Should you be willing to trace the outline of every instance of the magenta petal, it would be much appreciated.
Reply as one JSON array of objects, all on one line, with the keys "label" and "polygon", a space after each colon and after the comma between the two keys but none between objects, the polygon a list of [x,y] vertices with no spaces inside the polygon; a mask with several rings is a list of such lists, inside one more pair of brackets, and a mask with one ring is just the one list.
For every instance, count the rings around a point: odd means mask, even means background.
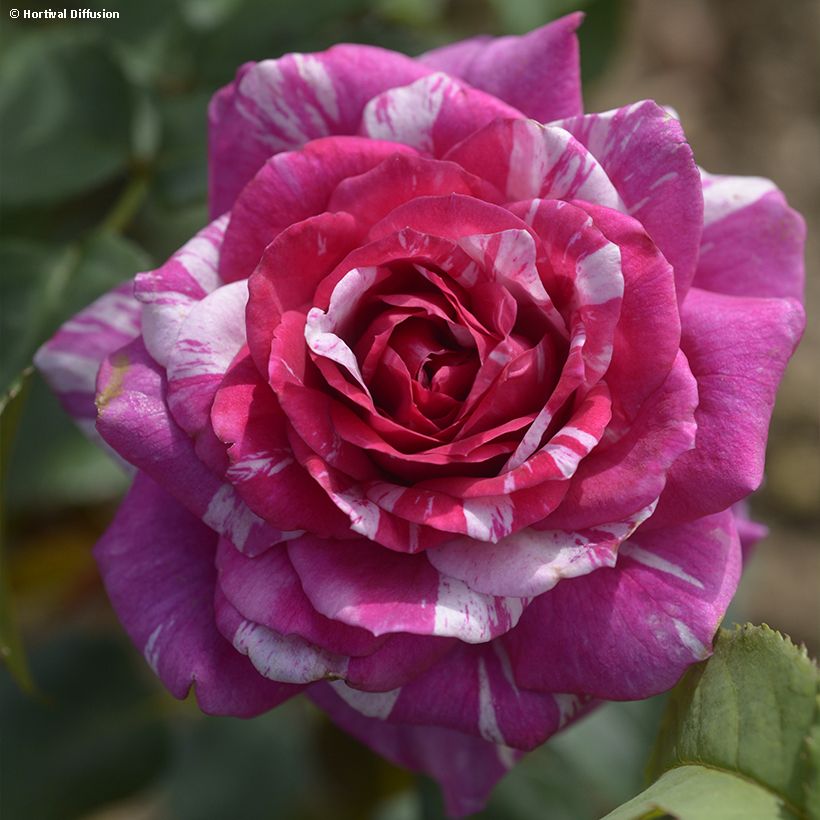
[{"label": "magenta petal", "polygon": [[575,32],[584,17],[579,13],[573,13],[522,36],[510,36],[498,38],[475,38],[431,51],[419,58],[422,63],[460,78],[510,104],[528,116],[543,122],[582,113],[579,49]]},{"label": "magenta petal", "polygon": [[377,718],[366,717],[347,704],[338,693],[339,689],[326,684],[316,684],[309,689],[309,696],[343,729],[389,760],[408,769],[425,773],[437,780],[443,789],[448,814],[453,817],[461,817],[481,810],[496,783],[516,762],[518,754],[513,750],[455,731],[433,726],[408,726],[388,723]]},{"label": "magenta petal", "polygon": [[342,541],[325,540],[306,535],[288,543],[288,553],[306,594],[315,608],[329,618],[367,629],[376,635],[398,632],[456,638],[469,643],[480,643],[488,641],[512,628],[517,622],[526,603],[523,599],[495,597],[473,592],[462,582],[442,575],[431,566],[423,554],[409,555],[385,549],[365,539]]},{"label": "magenta petal", "polygon": [[517,682],[528,689],[582,693],[609,700],[641,699],[671,688],[688,666],[710,655],[712,638],[734,593],[741,569],[740,542],[730,510],[680,526],[649,532],[642,530],[620,547],[617,567],[600,569],[580,578],[565,580],[530,604],[516,629],[502,639],[509,652]]},{"label": "magenta petal", "polygon": [[313,141],[302,150],[279,154],[269,159],[243,190],[232,208],[219,263],[219,272],[226,282],[250,277],[257,265],[266,247],[282,232],[294,224],[324,212],[332,193],[341,180],[364,173],[396,153],[415,153],[410,147],[358,137],[334,137]]},{"label": "magenta petal", "polygon": [[238,71],[235,81],[215,94],[209,112],[209,192],[211,214],[216,216],[231,208],[238,194],[271,155],[301,147],[308,141],[327,136],[356,134],[364,107],[370,99],[387,89],[408,84],[431,71],[423,65],[403,55],[375,47],[355,45],[338,45],[324,52],[315,54],[290,54],[279,59],[245,64]]},{"label": "magenta petal", "polygon": [[158,269],[138,275],[135,280],[134,294],[142,304],[142,319],[143,341],[151,356],[159,363],[166,367],[181,326],[192,306],[222,284],[218,271],[219,256],[227,223],[227,217],[223,217],[209,224],[177,251]]},{"label": "magenta petal", "polygon": [[752,177],[718,176],[703,173],[704,209],[704,228],[698,265],[694,285],[702,289],[741,296],[788,297],[802,300],[804,281],[804,249],[806,230],[802,217],[788,206],[782,193],[767,179]]},{"label": "magenta petal", "polygon": [[297,635],[314,644],[335,653],[354,656],[371,654],[385,642],[385,638],[377,638],[366,630],[328,619],[315,610],[303,591],[299,578],[290,561],[285,546],[279,545],[254,558],[244,556],[223,538],[216,553],[220,587],[232,605],[246,618],[283,635]]},{"label": "magenta petal", "polygon": [[653,522],[663,525],[689,520],[724,509],[756,489],[762,480],[767,433],[778,385],[786,365],[802,334],[805,319],[802,307],[793,299],[747,298],[714,293],[692,288],[682,309],[682,349],[698,382],[699,402],[695,417],[698,429],[694,450],[675,461]]},{"label": "magenta petal", "polygon": [[245,309],[248,297],[247,281],[242,281],[218,288],[193,306],[180,327],[179,336],[168,358],[167,370],[168,384],[168,404],[177,422],[191,437],[200,434],[207,426],[212,404],[218,388],[231,362],[245,343]]},{"label": "magenta petal", "polygon": [[445,74],[437,73],[422,78],[407,86],[387,90],[370,101],[363,111],[362,133],[374,139],[385,140],[408,145],[423,153],[440,157],[451,147],[481,127],[498,118],[514,119],[523,117],[521,113],[496,98],[461,83]]},{"label": "magenta petal", "polygon": [[103,295],[63,325],[52,338],[39,349],[34,359],[35,364],[59,399],[64,408],[75,420],[84,432],[94,439],[98,439],[94,424],[97,413],[95,401],[97,375],[102,362],[108,355],[137,337],[140,332],[140,304],[133,296],[134,282],[129,281]]},{"label": "magenta petal", "polygon": [[682,300],[693,278],[698,257],[702,228],[703,199],[699,172],[679,121],[653,102],[645,101],[604,113],[584,115],[558,123],[587,148],[600,164],[620,195],[628,213],[639,221],[674,269],[678,298]]},{"label": "magenta petal", "polygon": [[159,367],[148,354],[141,341],[137,340],[118,351],[102,364],[98,381],[98,431],[105,441],[127,461],[146,473],[206,524],[229,538],[238,549],[254,554],[280,541],[286,535],[268,526],[248,509],[230,485],[224,483],[201,462],[195,453],[193,443],[172,418],[165,401],[165,380]]},{"label": "magenta petal", "polygon": [[175,697],[184,698],[193,684],[200,707],[207,713],[248,717],[266,711],[301,691],[299,687],[273,683],[258,675],[251,666],[217,631],[214,619],[213,595],[216,579],[214,563],[217,535],[141,473],[121,506],[113,522],[93,551],[112,605],[135,645],[142,650],[149,664]]}]

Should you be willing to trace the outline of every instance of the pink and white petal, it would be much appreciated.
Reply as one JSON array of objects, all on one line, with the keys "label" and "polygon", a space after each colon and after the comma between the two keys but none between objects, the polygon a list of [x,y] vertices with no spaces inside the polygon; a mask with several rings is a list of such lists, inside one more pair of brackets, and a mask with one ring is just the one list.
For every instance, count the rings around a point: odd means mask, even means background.
[{"label": "pink and white petal", "polygon": [[618,547],[656,509],[653,503],[626,520],[578,532],[557,530],[547,531],[524,529],[505,538],[495,544],[479,542],[465,538],[457,538],[437,548],[428,550],[426,555],[431,564],[443,574],[463,580],[471,589],[488,594],[532,598],[552,589],[560,580],[585,575],[603,567],[612,567],[616,564]]},{"label": "pink and white petal", "polygon": [[338,45],[325,52],[313,54],[290,54],[278,59],[242,65],[234,82],[217,93],[209,111],[209,195],[211,215],[218,215],[232,207],[238,194],[272,154],[299,148],[309,141],[332,135],[349,135],[357,133],[364,107],[369,100],[387,89],[408,84],[431,71],[423,65],[401,54],[369,46]]},{"label": "pink and white petal", "polygon": [[95,426],[97,412],[95,401],[97,375],[103,360],[110,354],[139,336],[141,307],[133,295],[134,282],[130,281],[120,285],[102,296],[60,327],[53,337],[39,348],[34,358],[34,363],[59,399],[63,407],[91,439],[99,441]]},{"label": "pink and white petal", "polygon": [[[358,246],[361,232],[353,217],[346,213],[325,213],[311,217],[287,228],[268,245],[248,282],[250,293],[246,317],[248,344],[255,363],[260,372],[267,372],[272,338],[284,312],[302,308],[309,302],[319,282],[342,261],[347,254]],[[291,275],[293,271],[299,271],[299,276]]]},{"label": "pink and white petal", "polygon": [[315,140],[301,150],[278,154],[270,158],[242,191],[232,208],[218,269],[225,282],[249,277],[257,266],[266,247],[283,231],[296,223],[324,212],[335,188],[344,179],[364,173],[396,153],[416,153],[410,148],[399,144],[348,136]]},{"label": "pink and white petal", "polygon": [[214,619],[213,597],[216,580],[214,561],[217,535],[146,476],[140,473],[109,528],[95,547],[94,554],[113,608],[135,645],[142,650],[148,663],[175,697],[184,699],[193,685],[201,709],[208,713],[248,717],[264,712],[301,691],[301,687],[282,685],[266,680],[218,633]]},{"label": "pink and white petal", "polygon": [[376,717],[368,717],[348,704],[360,694],[352,689],[342,690],[341,685],[314,684],[309,690],[310,698],[327,712],[335,723],[379,754],[396,764],[414,771],[424,772],[438,781],[443,790],[448,814],[453,817],[462,817],[481,810],[495,784],[515,763],[519,756],[516,751],[462,733],[434,726],[407,726],[390,723]]},{"label": "pink and white petal", "polygon": [[[679,122],[675,117],[652,101],[643,101],[626,107],[603,113],[577,116],[556,124],[567,130],[591,152],[614,185],[628,213],[640,222],[674,269],[678,300],[683,299],[693,279],[698,258],[702,229],[703,199],[699,172]],[[590,199],[593,204],[609,204]]]},{"label": "pink and white petal", "polygon": [[532,602],[516,628],[502,640],[510,655],[516,682],[527,689],[581,693],[609,700],[638,700],[671,688],[689,665],[709,657],[712,638],[736,589],[741,567],[740,543],[730,510],[683,525],[650,532],[641,529],[635,537],[621,545],[617,566],[562,582]]},{"label": "pink and white petal", "polygon": [[229,366],[246,341],[245,324],[245,310],[248,298],[247,280],[220,287],[194,305],[181,325],[176,343],[170,353],[167,366],[168,392],[168,405],[177,423],[192,437],[201,433],[208,423],[212,404],[218,388]]},{"label": "pink and white petal", "polygon": [[767,435],[777,388],[787,363],[802,335],[805,319],[801,305],[793,299],[756,298],[725,295],[693,288],[682,306],[682,348],[698,381],[699,402],[695,417],[698,429],[694,450],[681,456],[672,467],[652,525],[662,526],[692,519],[724,509],[757,489],[762,479]]},{"label": "pink and white petal", "polygon": [[304,529],[324,537],[349,537],[349,522],[329,500],[321,488],[296,461],[288,440],[286,419],[273,392],[260,375],[246,351],[233,362],[217,390],[211,412],[212,428],[219,440],[228,446],[226,478],[251,509],[278,529],[287,530]]},{"label": "pink and white petal", "polygon": [[98,430],[103,439],[124,459],[148,475],[208,526],[224,535],[239,549],[249,554],[256,554],[292,535],[275,530],[251,512],[229,484],[225,484],[204,465],[195,454],[193,442],[173,420],[165,400],[166,385],[163,371],[150,356],[139,339],[110,356],[102,365],[98,380]]},{"label": "pink and white petal", "polygon": [[137,275],[133,292],[142,305],[142,329],[145,345],[151,356],[161,365],[166,366],[177,339],[181,325],[193,305],[222,284],[218,271],[220,252],[228,220],[227,214],[211,223],[175,253],[158,269]]},{"label": "pink and white petal", "polygon": [[496,38],[475,38],[434,50],[421,56],[420,62],[466,81],[473,86],[489,93],[515,107],[527,116],[543,122],[580,114],[582,110],[579,47],[575,32],[584,17],[581,13],[573,13],[550,23],[525,35]]},{"label": "pink and white petal", "polygon": [[361,225],[373,225],[400,205],[423,196],[461,194],[496,203],[503,202],[500,193],[480,177],[468,173],[455,163],[445,162],[407,153],[397,153],[365,173],[345,179],[336,188],[330,198],[328,205],[329,211],[350,213]]},{"label": "pink and white petal", "polygon": [[386,637],[378,638],[366,630],[328,619],[313,608],[304,592],[284,546],[277,546],[254,558],[239,553],[230,542],[220,538],[216,562],[219,573],[219,585],[228,600],[245,619],[266,627],[283,636],[296,635],[335,654],[355,656],[372,654],[386,642]]},{"label": "pink and white petal", "polygon": [[410,682],[441,662],[460,642],[454,638],[410,634],[406,633],[396,633],[383,637],[384,643],[370,655],[350,658],[345,678],[346,684],[358,690],[389,695],[394,690]]},{"label": "pink and white petal", "polygon": [[462,83],[446,74],[437,72],[421,78],[409,85],[388,90],[370,100],[363,111],[361,133],[373,139],[390,141],[410,146],[422,153],[438,157],[444,155],[448,149],[475,131],[497,118],[518,119],[523,117],[522,113],[496,98]]},{"label": "pink and white petal", "polygon": [[365,539],[346,541],[328,541],[305,535],[288,543],[288,552],[306,594],[315,608],[327,617],[367,629],[377,636],[396,632],[457,638],[467,643],[484,643],[511,629],[518,621],[527,602],[518,598],[492,597],[473,592],[463,582],[442,575],[431,566],[424,555],[408,555],[385,549]]},{"label": "pink and white petal", "polygon": [[694,446],[696,433],[695,410],[698,400],[698,387],[683,354],[679,354],[675,364],[664,383],[645,401],[626,432],[612,444],[604,436],[600,444],[580,463],[561,506],[544,520],[536,525],[538,529],[558,529],[575,530],[592,528],[612,521],[625,520],[657,499],[664,488],[670,467],[680,456]]},{"label": "pink and white petal", "polygon": [[704,228],[694,285],[702,289],[740,296],[789,297],[802,301],[804,282],[804,250],[806,230],[802,217],[789,207],[783,195],[770,180],[754,177],[719,176],[703,173]]},{"label": "pink and white petal", "polygon": [[590,706],[577,696],[529,691],[519,688],[514,681],[509,659],[498,640],[488,645],[476,646],[459,645],[443,659],[415,679],[392,691],[377,693],[352,692],[342,683],[333,684],[333,688],[350,705],[369,717],[378,717],[391,723],[424,726],[439,726],[479,737],[489,742],[522,750],[529,750],[542,743]]},{"label": "pink and white petal", "polygon": [[321,680],[335,680],[344,676],[347,666],[348,658],[320,648],[295,635],[282,635],[264,626],[245,619],[227,599],[219,586],[217,585],[214,604],[217,628],[238,653],[248,657],[256,671],[266,679],[284,684],[302,685]]},{"label": "pink and white petal", "polygon": [[463,140],[444,155],[444,159],[455,162],[468,171],[489,181],[511,201],[527,200],[535,198],[571,200],[579,199],[623,211],[624,205],[619,194],[596,157],[574,136],[558,124],[542,125],[532,120],[507,120],[495,121]]}]

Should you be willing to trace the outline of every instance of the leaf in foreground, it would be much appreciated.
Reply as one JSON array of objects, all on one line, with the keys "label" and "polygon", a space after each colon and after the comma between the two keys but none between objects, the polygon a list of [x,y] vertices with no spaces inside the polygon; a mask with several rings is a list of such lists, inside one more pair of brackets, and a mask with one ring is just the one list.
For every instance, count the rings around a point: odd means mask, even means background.
[{"label": "leaf in foreground", "polygon": [[658,779],[645,792],[607,816],[606,820],[636,820],[671,815],[681,820],[799,818],[813,817],[818,804],[817,738],[819,734],[818,669],[804,650],[770,628],[747,625],[731,631],[720,630],[712,658],[692,668],[673,691],[649,767],[649,775]]}]

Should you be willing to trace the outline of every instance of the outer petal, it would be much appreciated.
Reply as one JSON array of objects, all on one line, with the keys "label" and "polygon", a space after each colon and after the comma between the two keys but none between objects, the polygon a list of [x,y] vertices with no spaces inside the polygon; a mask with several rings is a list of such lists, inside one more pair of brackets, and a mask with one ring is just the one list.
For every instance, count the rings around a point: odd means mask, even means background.
[{"label": "outer petal", "polygon": [[331,135],[355,134],[358,130],[363,108],[368,101],[386,89],[408,84],[431,71],[425,66],[403,55],[373,47],[353,45],[338,45],[325,52],[316,54],[290,54],[280,59],[246,64],[239,69],[235,81],[215,94],[209,112],[209,181],[211,214],[216,216],[231,208],[238,194],[272,154],[298,148],[310,140]]},{"label": "outer petal", "polygon": [[175,697],[184,698],[193,684],[200,707],[207,713],[248,717],[270,709],[300,691],[299,687],[272,683],[259,676],[252,667],[218,632],[214,621],[213,595],[216,578],[214,559],[217,536],[143,474],[139,475],[113,522],[94,550],[110,600],[131,639],[143,652],[147,661]]},{"label": "outer petal", "polygon": [[376,638],[368,631],[331,620],[315,611],[304,592],[284,546],[274,548],[255,558],[250,558],[241,554],[228,542],[221,539],[217,555],[220,587],[231,604],[247,619],[286,636],[295,635],[335,653],[350,655],[370,654],[385,642],[385,638]]},{"label": "outer petal", "polygon": [[430,565],[424,555],[407,555],[385,549],[365,539],[342,541],[327,541],[306,535],[289,543],[288,552],[306,594],[315,608],[327,617],[367,629],[376,635],[396,632],[457,638],[468,643],[486,642],[512,628],[518,620],[527,601],[517,598],[496,598],[471,591],[464,583],[442,575]]},{"label": "outer petal", "polygon": [[574,135],[596,158],[622,198],[626,211],[640,222],[674,269],[678,300],[682,300],[693,279],[699,251],[702,226],[703,201],[699,172],[680,124],[673,116],[653,102],[645,101],[601,114],[588,114],[557,123]]},{"label": "outer petal", "polygon": [[716,176],[703,173],[704,213],[704,228],[698,265],[694,285],[707,290],[741,296],[784,297],[802,299],[804,280],[804,248],[806,229],[802,217],[788,206],[782,194],[770,180],[754,177]]},{"label": "outer petal", "polygon": [[167,369],[168,383],[168,404],[176,420],[189,435],[195,436],[205,429],[216,392],[231,362],[245,343],[245,309],[248,297],[247,281],[241,281],[219,288],[194,305],[180,328],[176,343],[169,356]]},{"label": "outer petal", "polygon": [[430,726],[407,726],[392,724],[376,718],[366,717],[347,704],[334,688],[327,684],[316,684],[310,688],[309,695],[342,728],[380,754],[398,765],[428,774],[439,782],[443,790],[448,814],[454,817],[460,817],[481,810],[496,782],[516,763],[518,755],[512,750],[456,731]]},{"label": "outer petal", "polygon": [[472,589],[490,594],[534,597],[552,589],[560,580],[585,575],[601,567],[615,565],[618,547],[654,510],[656,505],[652,504],[629,519],[582,532],[522,530],[494,544],[463,538],[457,538],[426,553],[429,561],[444,574],[463,580]]},{"label": "outer petal", "polygon": [[362,133],[374,139],[391,141],[408,145],[421,152],[440,157],[453,145],[496,118],[522,118],[522,113],[493,97],[463,84],[445,74],[437,73],[419,79],[410,85],[388,90],[371,100],[363,110]]},{"label": "outer petal", "polygon": [[270,159],[242,191],[232,209],[219,264],[219,271],[225,282],[246,278],[253,273],[266,247],[283,231],[294,224],[324,212],[332,193],[341,180],[364,173],[395,153],[415,153],[413,149],[398,144],[357,137],[336,137],[313,141],[302,150],[278,154]]},{"label": "outer petal", "polygon": [[196,456],[192,441],[173,420],[165,402],[165,381],[159,368],[139,340],[115,353],[102,366],[98,383],[98,399],[99,413],[97,427],[101,435],[124,459],[149,475],[206,524],[229,538],[238,549],[254,554],[289,536],[268,526],[248,509],[230,485],[222,483]]},{"label": "outer petal", "polygon": [[472,648],[462,644],[427,671],[399,688],[386,692],[369,692],[353,691],[342,684],[334,684],[335,691],[352,707],[367,717],[377,717],[391,723],[424,726],[439,726],[464,732],[497,744],[525,750],[533,749],[580,714],[589,699],[571,695],[528,691],[518,687],[513,678],[509,659],[499,641]]},{"label": "outer petal", "polygon": [[741,549],[731,510],[687,524],[650,533],[643,530],[621,547],[617,567],[601,569],[581,578],[564,581],[531,603],[515,630],[503,639],[511,658],[515,677],[519,685],[532,689],[583,693],[610,700],[641,699],[670,688],[689,665],[710,655],[712,638],[734,593],[740,575]]},{"label": "outer petal", "polygon": [[100,297],[62,326],[53,337],[40,348],[34,358],[35,364],[58,397],[65,410],[72,416],[84,432],[94,439],[98,439],[94,423],[97,413],[95,401],[97,373],[103,360],[111,353],[136,338],[140,332],[140,305],[133,296],[134,283],[130,280]]},{"label": "outer petal", "polygon": [[762,480],[767,433],[778,385],[786,365],[800,338],[804,325],[804,314],[801,306],[793,299],[768,299],[728,296],[692,288],[684,304],[682,314],[683,329],[681,346],[698,381],[699,403],[695,415],[698,430],[694,449],[676,461],[652,524],[658,526],[689,520],[724,509],[756,489]]},{"label": "outer petal", "polygon": [[135,296],[143,305],[142,318],[143,338],[145,346],[154,360],[166,367],[181,326],[192,306],[221,284],[217,268],[224,234],[227,224],[227,216],[214,221],[192,238],[158,269],[138,275],[135,281]]},{"label": "outer petal", "polygon": [[525,35],[496,38],[475,38],[428,52],[419,59],[422,63],[463,79],[475,87],[488,92],[518,109],[528,116],[543,122],[582,113],[579,49],[575,32],[584,17],[579,13],[573,13]]}]

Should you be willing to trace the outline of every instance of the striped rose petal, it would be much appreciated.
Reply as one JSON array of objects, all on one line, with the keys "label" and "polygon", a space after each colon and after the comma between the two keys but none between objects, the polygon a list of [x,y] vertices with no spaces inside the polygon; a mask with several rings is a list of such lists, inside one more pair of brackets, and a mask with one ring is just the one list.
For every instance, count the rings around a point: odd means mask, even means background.
[{"label": "striped rose petal", "polygon": [[53,337],[38,350],[34,358],[34,363],[59,399],[63,407],[91,439],[101,443],[95,427],[97,411],[95,403],[97,375],[103,360],[111,353],[135,339],[140,332],[141,304],[133,297],[134,281],[122,284],[100,297],[62,326]]},{"label": "striped rose petal", "polygon": [[519,688],[513,677],[509,658],[500,642],[496,641],[489,645],[469,646],[461,644],[429,670],[409,683],[388,692],[369,693],[353,690],[342,682],[332,684],[332,688],[348,705],[365,716],[400,725],[440,726],[479,737],[488,742],[527,751],[539,745],[590,708],[589,698],[566,694],[534,692]]},{"label": "striped rose petal", "polygon": [[473,539],[457,538],[425,553],[431,564],[444,574],[464,581],[471,589],[489,594],[532,598],[550,590],[562,579],[583,576],[600,568],[615,566],[619,547],[655,509],[657,503],[652,503],[626,520],[584,531],[543,530],[525,529],[511,535],[494,544],[477,542]]},{"label": "striped rose petal", "polygon": [[240,194],[232,209],[219,262],[219,273],[226,282],[247,278],[253,273],[266,247],[283,231],[292,225],[324,212],[335,187],[346,178],[364,173],[396,153],[414,153],[410,147],[358,137],[330,137],[313,141],[302,150],[273,155],[261,168]]},{"label": "striped rose petal", "polygon": [[166,366],[177,339],[181,325],[193,305],[222,284],[217,268],[225,231],[228,220],[226,216],[215,220],[177,251],[164,265],[153,271],[136,276],[134,292],[136,297],[142,304],[142,335],[146,349],[158,364]]},{"label": "striped rose petal", "polygon": [[710,175],[702,171],[704,206],[704,226],[694,286],[707,290],[738,296],[783,297],[802,299],[804,283],[804,249],[806,229],[803,218],[788,206],[783,195],[771,181],[764,178]]},{"label": "striped rose petal", "polygon": [[424,772],[438,781],[444,791],[447,813],[455,818],[481,811],[494,785],[515,763],[519,756],[516,751],[463,733],[435,726],[411,726],[389,723],[376,717],[365,716],[350,705],[350,701],[358,695],[355,690],[319,683],[310,687],[309,696],[343,729],[389,760],[410,770]]},{"label": "striped rose petal", "polygon": [[515,626],[527,602],[523,599],[486,596],[472,591],[463,582],[444,576],[434,569],[423,555],[406,555],[384,549],[365,539],[341,542],[327,541],[306,535],[288,543],[288,552],[307,596],[318,611],[335,620],[367,629],[376,635],[398,632],[456,638],[467,643],[487,642]]},{"label": "striped rose petal", "polygon": [[541,691],[583,692],[595,697],[618,700],[642,698],[671,688],[688,666],[709,656],[712,638],[734,593],[742,566],[740,546],[731,510],[690,523],[649,533],[641,528],[634,538],[621,545],[617,565],[560,583],[531,603],[515,630],[502,640],[510,655],[514,677],[520,686]]},{"label": "striped rose petal", "polygon": [[[556,123],[568,131],[595,157],[622,200],[625,211],[640,222],[674,269],[678,300],[683,299],[694,276],[702,230],[703,200],[698,170],[680,124],[676,118],[652,101],[645,101],[601,114],[586,114]],[[599,199],[590,199],[578,196],[598,205],[609,205]]]},{"label": "striped rose petal", "polygon": [[444,159],[457,163],[466,170],[489,181],[511,201],[536,198],[553,199],[580,199],[616,209],[623,209],[624,205],[612,182],[594,155],[565,129],[556,125],[542,125],[532,120],[497,120],[468,137],[444,155]]},{"label": "striped rose petal", "polygon": [[141,341],[137,340],[111,356],[103,363],[98,380],[98,432],[119,455],[149,476],[207,525],[231,540],[238,549],[255,554],[295,534],[284,533],[269,526],[249,510],[230,485],[221,481],[197,457],[191,440],[172,418],[165,400],[166,384],[163,372],[149,355]]},{"label": "striped rose petal", "polygon": [[233,359],[245,344],[245,309],[248,297],[247,281],[241,281],[219,288],[194,305],[181,325],[178,337],[168,359],[167,368],[168,391],[167,396],[168,405],[177,423],[191,436],[201,433],[209,422],[211,407],[218,388]]},{"label": "striped rose petal", "polygon": [[240,68],[235,81],[216,93],[209,110],[209,195],[211,214],[216,217],[232,207],[239,193],[272,154],[299,148],[309,141],[328,136],[358,133],[363,109],[369,100],[386,89],[408,84],[432,71],[415,61],[400,54],[369,46],[338,45],[327,51],[316,54],[290,54],[279,59],[246,64]]},{"label": "striped rose petal", "polygon": [[[724,295],[692,288],[683,306],[681,347],[697,380],[699,399],[696,413],[697,435],[694,449],[677,460],[670,471],[667,487],[659,503],[656,525],[680,522],[722,510],[743,498],[759,486],[763,476],[766,436],[780,379],[804,329],[805,315],[801,305],[794,299],[752,298]],[[736,341],[732,345],[720,344],[728,336]]]},{"label": "striped rose petal", "polygon": [[370,100],[365,107],[362,119],[361,133],[373,139],[390,141],[407,145],[422,153],[438,157],[443,156],[451,147],[483,126],[498,118],[511,119],[523,118],[521,112],[502,102],[497,98],[472,88],[445,74],[437,72],[417,80],[410,85],[388,90]]},{"label": "striped rose petal", "polygon": [[299,687],[273,683],[259,676],[248,662],[216,630],[213,601],[216,578],[214,559],[217,535],[144,474],[139,474],[114,520],[94,550],[106,590],[117,615],[136,646],[141,649],[149,665],[175,697],[184,699],[193,686],[200,709],[208,713],[249,717],[268,710],[302,691]]},{"label": "striped rose petal", "polygon": [[490,37],[477,37],[431,51],[421,56],[420,61],[430,67],[460,78],[508,103],[534,119],[543,122],[582,113],[579,49],[575,32],[584,17],[579,13],[572,13],[522,36]]}]

